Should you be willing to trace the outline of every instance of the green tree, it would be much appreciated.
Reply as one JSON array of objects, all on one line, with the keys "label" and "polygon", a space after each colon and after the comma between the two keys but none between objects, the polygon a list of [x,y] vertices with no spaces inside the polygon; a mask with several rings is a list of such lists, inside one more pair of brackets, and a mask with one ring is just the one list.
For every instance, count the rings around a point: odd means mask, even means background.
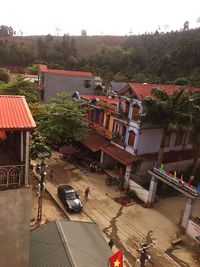
[{"label": "green tree", "polygon": [[193,160],[191,168],[191,173],[194,174],[197,172],[198,165],[199,161],[200,153],[200,113],[200,91],[191,91],[189,100],[191,115],[192,115],[192,119],[191,126],[192,124],[191,131],[191,138],[193,145]]},{"label": "green tree", "polygon": [[15,80],[7,84],[1,84],[0,87],[0,94],[15,95],[20,95],[25,96],[26,99],[28,103],[32,103],[40,101],[39,100],[39,93],[36,89],[35,85],[29,81],[28,81],[21,77],[20,77]]},{"label": "green tree", "polygon": [[38,158],[44,157],[46,158],[50,158],[51,154],[51,150],[50,149],[46,144],[46,138],[37,130],[36,130],[31,134],[30,145],[30,158],[34,160]]},{"label": "green tree", "polygon": [[13,34],[14,32],[12,27],[11,26],[1,25],[0,28],[0,37],[6,37],[13,36]]},{"label": "green tree", "polygon": [[58,95],[57,99],[53,99],[53,103],[45,105],[45,110],[44,115],[42,115],[38,121],[38,130],[46,136],[47,140],[55,144],[60,144],[58,145],[64,144],[68,142],[69,138],[71,138],[75,140],[79,140],[84,137],[87,133],[87,124],[83,122],[86,117],[86,110],[79,105],[83,102],[78,100],[74,100],[66,94],[63,93]]},{"label": "green tree", "polygon": [[39,70],[38,68],[38,64],[34,64],[30,66],[28,66],[25,70],[25,72],[29,74],[37,75]]},{"label": "green tree", "polygon": [[6,83],[8,83],[10,79],[8,72],[4,69],[0,69],[0,81],[2,81]]},{"label": "green tree", "polygon": [[159,167],[163,161],[164,149],[165,145],[167,136],[173,132],[177,132],[181,131],[182,132],[187,130],[191,123],[191,116],[188,110],[188,96],[187,92],[183,89],[177,91],[172,94],[168,95],[165,91],[157,88],[153,88],[151,96],[144,99],[144,104],[145,108],[144,112],[141,116],[142,122],[149,122],[155,125],[161,126],[163,130],[162,131],[162,135],[160,147],[158,154],[157,161]]},{"label": "green tree", "polygon": [[175,85],[186,86],[190,86],[191,85],[189,80],[188,79],[184,77],[179,77],[181,78],[177,78],[174,82]]}]

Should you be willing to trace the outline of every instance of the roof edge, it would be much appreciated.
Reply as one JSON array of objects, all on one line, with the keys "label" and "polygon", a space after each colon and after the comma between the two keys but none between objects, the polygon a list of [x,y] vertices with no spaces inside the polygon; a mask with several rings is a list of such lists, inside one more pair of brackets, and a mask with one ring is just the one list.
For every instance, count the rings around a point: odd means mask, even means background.
[{"label": "roof edge", "polygon": [[68,242],[65,236],[64,232],[62,228],[62,226],[59,219],[56,219],[55,223],[56,223],[57,228],[64,246],[66,253],[69,257],[71,265],[74,267],[77,267],[75,263],[75,261],[72,255]]}]

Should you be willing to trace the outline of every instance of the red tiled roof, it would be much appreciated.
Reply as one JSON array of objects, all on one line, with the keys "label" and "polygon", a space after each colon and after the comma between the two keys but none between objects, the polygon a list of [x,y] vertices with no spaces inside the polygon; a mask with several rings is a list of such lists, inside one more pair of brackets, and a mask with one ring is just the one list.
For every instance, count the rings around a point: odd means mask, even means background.
[{"label": "red tiled roof", "polygon": [[[134,83],[129,83],[129,85],[133,92],[135,92],[137,96],[140,100],[143,99],[143,98],[151,95],[151,90],[154,88],[159,88],[164,90],[169,94],[171,94],[176,91],[182,88],[183,88],[183,86],[175,85],[170,85],[156,84],[152,84]],[[200,88],[189,87],[185,87],[189,90],[200,90]]]},{"label": "red tiled roof", "polygon": [[90,72],[74,71],[62,70],[52,69],[48,69],[46,65],[39,65],[39,69],[41,72],[54,73],[58,74],[73,75],[78,76],[91,77],[94,75]]},{"label": "red tiled roof", "polygon": [[81,95],[81,99],[82,98],[87,100],[98,99],[102,101],[104,101],[111,104],[117,104],[117,99],[115,98],[110,98],[106,96],[90,95]]},{"label": "red tiled roof", "polygon": [[108,144],[101,147],[101,150],[105,152],[107,154],[113,158],[117,161],[125,165],[129,165],[130,164],[134,161],[138,160],[139,159],[138,157],[133,155],[126,151],[112,144]]},{"label": "red tiled roof", "polygon": [[32,129],[36,127],[34,120],[27,104],[24,96],[23,96],[22,96],[0,95],[0,129],[3,130],[19,130]]},{"label": "red tiled roof", "polygon": [[105,145],[109,143],[107,140],[100,136],[92,132],[90,132],[87,138],[86,138],[83,139],[79,142],[88,148],[93,152],[96,152],[101,150],[101,146]]}]

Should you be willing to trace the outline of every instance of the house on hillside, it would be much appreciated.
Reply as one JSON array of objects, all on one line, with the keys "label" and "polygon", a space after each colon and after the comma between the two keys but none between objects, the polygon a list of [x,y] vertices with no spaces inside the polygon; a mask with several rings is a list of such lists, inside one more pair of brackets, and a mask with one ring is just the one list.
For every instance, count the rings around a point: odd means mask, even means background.
[{"label": "house on hillside", "polygon": [[5,188],[25,186],[28,184],[29,158],[29,152],[30,132],[33,131],[36,126],[24,96],[0,95],[0,188],[4,189]]},{"label": "house on hillside", "polygon": [[30,247],[30,267],[44,267],[42,266],[51,267],[51,266],[58,267],[83,267],[88,266],[103,267],[108,266],[109,258],[112,254],[112,251],[106,242],[103,238],[100,231],[95,223],[87,222],[74,221],[64,220],[56,220],[45,225],[31,232]]},{"label": "house on hillside", "polygon": [[119,90],[123,88],[127,83],[123,82],[115,82],[113,81],[111,82],[106,86],[104,90],[105,90],[107,96],[114,96],[118,94]]},{"label": "house on hillside", "polygon": [[38,72],[39,80],[39,84],[41,92],[41,97],[42,101],[47,102],[48,102],[51,97],[57,97],[55,96],[59,93],[64,92],[70,93],[78,91],[81,94],[86,94],[88,95],[93,94],[93,90],[95,87],[95,79],[92,73],[91,72],[73,71],[50,69],[45,65],[39,65],[39,74]]}]

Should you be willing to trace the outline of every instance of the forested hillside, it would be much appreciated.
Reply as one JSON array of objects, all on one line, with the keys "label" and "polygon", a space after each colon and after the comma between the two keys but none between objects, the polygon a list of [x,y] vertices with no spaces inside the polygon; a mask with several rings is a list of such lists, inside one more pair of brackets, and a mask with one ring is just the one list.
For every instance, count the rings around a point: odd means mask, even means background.
[{"label": "forested hillside", "polygon": [[134,80],[140,82],[163,83],[187,83],[196,86],[200,86],[200,28],[192,30],[162,34],[157,32],[153,34],[146,34],[138,36],[73,36],[65,35],[61,37],[48,35],[46,36],[19,37],[13,36],[12,31],[6,35],[1,33],[0,27],[0,67],[6,67],[12,69],[21,67],[23,68],[36,63],[45,63],[51,68],[92,71],[95,75],[99,75],[107,82],[112,80],[119,81],[125,81]]}]

